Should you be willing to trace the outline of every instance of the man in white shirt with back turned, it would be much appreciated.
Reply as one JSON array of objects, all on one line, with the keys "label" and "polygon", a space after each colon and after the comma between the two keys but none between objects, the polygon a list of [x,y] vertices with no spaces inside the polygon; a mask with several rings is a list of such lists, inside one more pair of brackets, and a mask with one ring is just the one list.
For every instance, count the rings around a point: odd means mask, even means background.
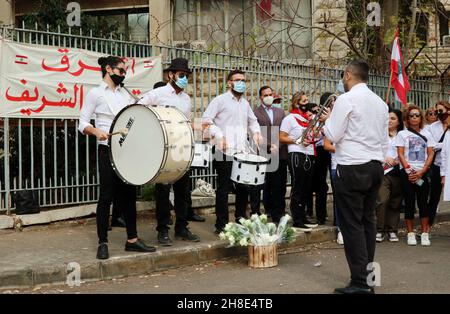
[{"label": "man in white shirt with back turned", "polygon": [[345,70],[343,80],[346,93],[338,97],[331,114],[322,115],[321,120],[326,120],[324,130],[325,136],[336,145],[337,174],[335,195],[338,208],[338,217],[341,231],[343,235],[345,252],[351,275],[351,282],[347,287],[334,289],[336,293],[353,294],[374,294],[373,278],[369,276],[368,266],[374,259],[376,240],[376,225],[375,206],[376,200],[383,176],[383,170],[382,163],[387,152],[389,140],[388,129],[388,107],[385,102],[368,88],[366,84],[369,76],[369,65],[363,60],[354,60],[348,64]]}]

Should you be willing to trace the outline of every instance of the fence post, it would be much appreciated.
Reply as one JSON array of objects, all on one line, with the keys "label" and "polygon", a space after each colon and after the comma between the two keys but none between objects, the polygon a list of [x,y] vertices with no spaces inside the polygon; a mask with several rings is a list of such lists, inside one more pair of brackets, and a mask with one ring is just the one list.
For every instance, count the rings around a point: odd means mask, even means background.
[{"label": "fence post", "polygon": [[9,132],[9,118],[5,118],[4,121],[4,134],[3,132],[4,138],[4,167],[5,197],[5,204],[7,212],[7,215],[10,215],[11,206],[10,201],[10,177],[9,166],[10,162],[9,157],[9,139],[10,141]]}]

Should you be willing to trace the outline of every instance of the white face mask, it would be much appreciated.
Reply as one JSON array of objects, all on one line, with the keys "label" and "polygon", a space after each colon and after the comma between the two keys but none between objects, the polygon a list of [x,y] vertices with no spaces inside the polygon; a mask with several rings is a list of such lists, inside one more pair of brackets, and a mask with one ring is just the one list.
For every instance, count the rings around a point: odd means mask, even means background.
[{"label": "white face mask", "polygon": [[268,106],[272,105],[273,101],[274,101],[274,97],[272,96],[267,96],[263,98],[263,103]]}]

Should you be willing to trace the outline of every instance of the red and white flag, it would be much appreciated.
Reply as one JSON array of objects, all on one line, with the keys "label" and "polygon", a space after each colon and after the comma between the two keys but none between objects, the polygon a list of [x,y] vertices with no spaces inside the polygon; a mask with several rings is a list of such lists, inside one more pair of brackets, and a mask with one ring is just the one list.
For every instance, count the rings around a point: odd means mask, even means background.
[{"label": "red and white flag", "polygon": [[15,55],[15,63],[20,64],[28,64],[28,58],[27,56],[19,55]]},{"label": "red and white flag", "polygon": [[391,84],[395,90],[397,99],[404,105],[407,106],[407,92],[409,91],[410,87],[404,66],[403,60],[400,48],[399,37],[399,32],[397,28],[392,48],[391,59]]}]

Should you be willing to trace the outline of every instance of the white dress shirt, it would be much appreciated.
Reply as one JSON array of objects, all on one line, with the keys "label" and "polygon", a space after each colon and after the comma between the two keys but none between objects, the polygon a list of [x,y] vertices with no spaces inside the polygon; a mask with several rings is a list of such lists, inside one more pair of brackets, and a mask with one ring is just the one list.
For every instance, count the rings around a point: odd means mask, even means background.
[{"label": "white dress shirt", "polygon": [[[107,133],[109,133],[113,121],[118,112],[126,106],[131,104],[134,102],[132,98],[123,88],[119,87],[112,89],[103,80],[100,85],[90,90],[86,97],[82,108],[80,112],[79,125],[78,130],[84,134],[84,129],[89,126],[93,126],[90,122],[93,117],[95,120],[95,127]],[[99,141],[99,144],[107,145],[109,141]]]},{"label": "white dress shirt", "polygon": [[[283,119],[279,130],[286,133],[295,141],[301,137],[303,133],[306,128],[301,126],[297,121],[297,119],[303,122],[307,123],[308,121],[300,115],[291,113]],[[312,144],[307,146],[296,144],[288,144],[288,153],[294,152],[298,152],[303,153],[307,155],[314,155],[314,148]]]},{"label": "white dress shirt", "polygon": [[436,157],[435,158],[434,164],[439,167],[441,166],[442,161],[441,154],[441,150],[443,146],[443,143],[439,143],[439,141],[442,136],[444,132],[443,126],[442,122],[438,120],[438,121],[426,126],[424,129],[430,134],[433,139],[435,143],[434,149]]},{"label": "white dress shirt", "polygon": [[169,82],[167,85],[159,88],[154,89],[146,93],[139,102],[140,104],[147,105],[151,105],[166,106],[175,107],[184,113],[184,114],[190,121],[191,117],[191,108],[192,108],[190,96],[182,90],[178,95],[172,85]]},{"label": "white dress shirt", "polygon": [[202,123],[212,124],[210,127],[210,135],[218,140],[225,136],[227,146],[226,155],[232,155],[238,152],[248,152],[248,146],[247,135],[250,130],[250,134],[260,133],[260,127],[254,114],[248,102],[243,96],[238,99],[233,95],[231,90],[214,98],[210,103],[203,114],[202,119]]},{"label": "white dress shirt", "polygon": [[389,140],[388,127],[389,116],[388,115],[388,107],[383,100],[369,89],[365,83],[359,83],[352,87],[350,91],[339,96],[336,101],[330,116],[326,121],[324,129],[325,135],[331,142],[335,143],[336,149],[336,159],[338,164],[345,165],[358,165],[366,163],[372,160],[383,162],[387,152]]}]

